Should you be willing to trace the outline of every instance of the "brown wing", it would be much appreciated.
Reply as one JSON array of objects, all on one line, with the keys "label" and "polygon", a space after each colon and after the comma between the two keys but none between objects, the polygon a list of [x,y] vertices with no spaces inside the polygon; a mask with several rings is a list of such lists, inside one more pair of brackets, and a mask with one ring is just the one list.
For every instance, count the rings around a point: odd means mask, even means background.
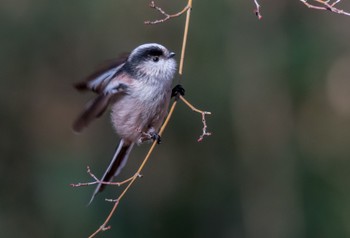
[{"label": "brown wing", "polygon": [[126,61],[129,55],[129,54],[124,53],[126,54],[121,55],[118,59],[109,60],[107,61],[103,64],[93,73],[88,76],[84,81],[74,84],[74,86],[77,90],[82,91],[91,90],[98,93],[102,92],[103,90],[109,82],[116,74]]}]

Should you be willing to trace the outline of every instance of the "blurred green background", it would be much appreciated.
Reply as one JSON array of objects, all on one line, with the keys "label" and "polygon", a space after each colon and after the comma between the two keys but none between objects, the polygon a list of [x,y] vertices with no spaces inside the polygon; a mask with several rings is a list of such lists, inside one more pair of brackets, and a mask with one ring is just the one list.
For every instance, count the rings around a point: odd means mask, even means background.
[{"label": "blurred green background", "polygon": [[[154,237],[295,238],[350,237],[350,44],[349,17],[307,9],[297,0],[261,1],[263,20],[258,21],[253,12],[253,1],[222,0],[216,1],[194,1],[184,71],[181,81],[187,91],[186,98],[200,108],[213,112],[207,122],[213,135],[200,143],[196,143],[202,127],[200,115],[192,112],[183,104],[179,105],[163,137],[163,142],[156,150],[143,172],[144,177],[133,186],[121,203],[110,224],[113,228],[98,237]],[[84,133],[75,136],[70,125],[92,94],[79,94],[71,85],[90,73],[101,63],[146,42],[158,42],[175,51],[179,60],[185,16],[154,26],[145,26],[142,21],[161,18],[160,14],[149,8],[148,1],[106,0],[45,1],[41,0],[3,0],[0,4],[0,77],[2,88],[0,95],[1,116],[0,133],[1,158],[0,163],[0,237],[86,237],[100,226],[113,205],[103,199],[115,198],[121,190],[114,187],[99,195],[91,205],[87,206],[94,187],[71,188],[68,184],[92,180],[85,171],[88,164],[96,175],[101,176],[112,155],[118,139],[111,128],[108,115],[92,124]],[[140,163],[150,145],[144,145],[134,150],[120,179],[129,177]],[[186,5],[185,1],[158,0],[157,4],[172,14]],[[344,1],[343,8],[350,9],[349,2]]]}]

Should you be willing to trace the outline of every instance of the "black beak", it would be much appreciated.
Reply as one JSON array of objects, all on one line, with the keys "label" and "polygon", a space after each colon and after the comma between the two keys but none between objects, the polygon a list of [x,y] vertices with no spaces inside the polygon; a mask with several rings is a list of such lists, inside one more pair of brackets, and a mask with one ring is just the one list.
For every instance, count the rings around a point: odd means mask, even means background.
[{"label": "black beak", "polygon": [[170,52],[168,58],[173,58],[176,54],[174,52]]}]

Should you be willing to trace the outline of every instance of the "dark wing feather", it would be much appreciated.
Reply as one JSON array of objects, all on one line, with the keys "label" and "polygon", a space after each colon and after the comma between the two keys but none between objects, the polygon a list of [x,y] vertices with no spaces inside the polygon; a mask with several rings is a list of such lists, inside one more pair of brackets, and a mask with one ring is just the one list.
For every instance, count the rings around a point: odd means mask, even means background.
[{"label": "dark wing feather", "polygon": [[130,54],[123,54],[117,59],[107,61],[102,65],[93,73],[87,77],[84,81],[74,84],[74,86],[77,90],[82,91],[91,90],[98,93],[102,92],[105,87],[111,79],[115,76],[118,71],[126,61],[129,55]]},{"label": "dark wing feather", "polygon": [[128,56],[125,55],[117,60],[103,67],[94,73],[89,76],[86,80],[80,83],[75,84],[75,87],[79,90],[91,90],[99,94],[97,97],[89,102],[83,111],[76,120],[73,125],[73,130],[76,132],[81,132],[84,128],[88,126],[92,120],[99,117],[104,113],[108,106],[111,100],[111,98],[118,94],[122,93],[126,93],[128,86],[128,79],[120,70],[123,66]]},{"label": "dark wing feather", "polygon": [[73,125],[73,130],[76,132],[81,132],[84,128],[88,126],[91,121],[96,118],[101,116],[107,108],[110,100],[112,96],[112,94],[102,94],[88,103],[86,108],[85,109],[79,116],[76,120]]}]

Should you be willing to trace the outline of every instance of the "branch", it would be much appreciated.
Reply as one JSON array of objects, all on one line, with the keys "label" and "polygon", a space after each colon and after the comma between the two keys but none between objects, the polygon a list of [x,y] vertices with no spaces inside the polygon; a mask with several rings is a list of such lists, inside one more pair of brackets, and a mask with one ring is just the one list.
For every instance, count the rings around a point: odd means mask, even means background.
[{"label": "branch", "polygon": [[[301,2],[307,7],[311,9],[326,11],[329,11],[338,14],[343,15],[350,16],[350,12],[345,11],[336,7],[337,4],[342,2],[342,0],[298,0]],[[262,16],[260,12],[260,9],[261,7],[258,1],[259,0],[253,0],[256,7],[254,10],[255,15],[257,16],[259,20],[263,17]]]},{"label": "branch", "polygon": [[329,11],[334,13],[343,15],[350,16],[350,13],[345,11],[341,9],[336,8],[336,5],[342,1],[343,0],[335,0],[332,4],[332,1],[330,0],[313,0],[313,2],[315,2],[319,5],[312,4],[307,2],[307,0],[300,0],[304,5],[311,9],[320,10],[324,10]]},{"label": "branch", "polygon": [[191,8],[191,6],[193,5],[189,4],[190,0],[188,3],[180,12],[173,14],[169,14],[167,13],[161,8],[157,6],[156,6],[154,1],[151,1],[149,5],[149,7],[153,8],[159,12],[163,15],[166,16],[162,19],[161,19],[153,21],[146,21],[143,23],[148,24],[155,24],[162,23],[172,18],[178,17],[179,16],[186,12],[187,10]]},{"label": "branch", "polygon": [[[133,177],[132,177],[120,182],[108,182],[99,180],[91,171],[89,166],[87,166],[87,173],[95,180],[92,182],[80,183],[74,184],[70,184],[70,186],[75,187],[88,186],[98,184],[102,184],[118,186],[118,187],[127,183],[131,181]],[[138,174],[138,177],[142,177],[142,175],[140,174]]]},{"label": "branch", "polygon": [[205,115],[211,115],[211,112],[204,111],[200,110],[195,107],[190,103],[182,96],[180,94],[179,98],[193,111],[201,114],[202,116],[202,124],[203,122],[202,134],[197,141],[200,142],[204,139],[205,136],[209,136],[212,134],[209,132],[207,132],[207,126],[206,122]]},{"label": "branch", "polygon": [[262,16],[260,12],[260,6],[258,2],[258,0],[254,0],[255,6],[256,4],[256,9],[254,11],[255,14],[258,18],[260,21],[262,18]]}]

